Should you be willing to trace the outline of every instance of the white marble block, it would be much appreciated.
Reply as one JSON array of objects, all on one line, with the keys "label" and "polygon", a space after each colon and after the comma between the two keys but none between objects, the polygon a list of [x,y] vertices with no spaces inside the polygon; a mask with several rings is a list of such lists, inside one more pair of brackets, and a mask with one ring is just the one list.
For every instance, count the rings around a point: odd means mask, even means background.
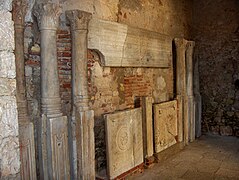
[{"label": "white marble block", "polygon": [[177,101],[175,100],[173,101],[167,102],[154,105],[154,138],[155,148],[155,152],[158,153],[171,146],[177,143],[178,134],[177,121]]},{"label": "white marble block", "polygon": [[168,36],[155,32],[149,31],[144,29],[136,28],[123,24],[92,18],[89,23],[88,46],[91,49],[97,50],[101,56],[101,63],[103,66],[124,67],[170,67],[172,59],[172,39]]},{"label": "white marble block", "polygon": [[109,179],[113,179],[125,172],[137,166],[143,162],[143,148],[142,125],[142,111],[140,107],[135,109],[122,111],[123,112],[117,112],[113,114],[106,114],[105,117],[106,126],[107,154],[107,159],[108,173]]}]

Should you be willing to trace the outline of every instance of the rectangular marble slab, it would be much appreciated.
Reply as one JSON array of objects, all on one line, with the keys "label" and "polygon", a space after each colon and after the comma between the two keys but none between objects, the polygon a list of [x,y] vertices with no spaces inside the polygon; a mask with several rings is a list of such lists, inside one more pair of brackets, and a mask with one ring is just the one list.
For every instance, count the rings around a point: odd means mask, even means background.
[{"label": "rectangular marble slab", "polygon": [[142,100],[143,118],[143,133],[144,151],[144,156],[145,158],[153,156],[153,120],[152,113],[153,115],[152,108],[152,97],[143,97]]},{"label": "rectangular marble slab", "polygon": [[172,41],[170,37],[159,33],[133,27],[115,22],[107,21],[94,18],[89,22],[88,44],[88,48],[96,50],[100,52],[101,56],[102,66],[123,67],[169,67],[171,63],[172,59]]},{"label": "rectangular marble slab", "polygon": [[68,134],[67,119],[66,115],[61,117],[51,118],[48,119],[47,126],[48,126],[47,131],[48,140],[47,143],[48,149],[49,147],[52,151],[50,156],[48,153],[48,162],[52,162],[52,170],[48,169],[49,174],[53,174],[50,176],[54,178],[52,179],[69,179],[70,177],[69,161],[68,140]]},{"label": "rectangular marble slab", "polygon": [[158,104],[154,105],[154,137],[155,151],[156,153],[160,152],[169,147],[177,143],[178,130],[177,129],[177,101],[175,100]]},{"label": "rectangular marble slab", "polygon": [[26,124],[21,123],[19,126],[20,137],[19,139],[20,143],[21,163],[21,178],[25,180],[37,179],[36,172],[36,167],[35,152],[34,133],[34,128],[32,123],[24,123]]},{"label": "rectangular marble slab", "polygon": [[104,116],[105,120],[106,127],[107,153],[107,161],[108,173],[109,179],[113,179],[125,172],[135,167],[143,162],[143,148],[142,125],[142,112],[141,108],[135,108],[137,109],[128,110],[111,114],[107,114]]}]

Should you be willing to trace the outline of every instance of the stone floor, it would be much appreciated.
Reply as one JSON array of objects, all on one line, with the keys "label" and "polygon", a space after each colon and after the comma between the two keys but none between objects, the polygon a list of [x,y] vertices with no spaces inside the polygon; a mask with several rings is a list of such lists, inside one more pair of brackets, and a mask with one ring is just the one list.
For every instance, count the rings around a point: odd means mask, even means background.
[{"label": "stone floor", "polygon": [[156,164],[151,168],[144,171],[144,173],[135,175],[129,178],[131,180],[172,180],[176,179],[197,180],[207,180],[216,179],[220,180],[229,179],[235,179],[239,180],[239,138],[233,137],[226,137],[211,135],[204,135],[183,149],[181,152],[173,156],[165,162]]}]

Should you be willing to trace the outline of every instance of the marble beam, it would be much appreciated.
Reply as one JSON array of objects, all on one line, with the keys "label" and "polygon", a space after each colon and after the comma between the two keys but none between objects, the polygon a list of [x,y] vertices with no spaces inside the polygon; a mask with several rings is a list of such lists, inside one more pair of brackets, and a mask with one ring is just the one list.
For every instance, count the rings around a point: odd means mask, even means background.
[{"label": "marble beam", "polygon": [[193,83],[193,54],[195,43],[194,41],[189,41],[187,42],[186,57],[186,76],[187,96],[187,109],[189,128],[189,138],[190,142],[194,141],[195,139],[195,109],[194,102]]},{"label": "marble beam", "polygon": [[142,113],[143,119],[143,134],[144,152],[144,158],[148,158],[152,156],[153,156],[154,151],[153,150],[153,130],[152,107],[152,97],[143,97],[142,100],[142,105],[143,115]]},{"label": "marble beam", "polygon": [[187,112],[185,106],[186,102],[185,97],[186,99],[186,67],[185,56],[187,41],[184,39],[179,38],[175,38],[174,41],[176,48],[176,90],[178,105],[178,141],[180,142],[184,142],[184,143],[188,142],[188,124],[186,120],[187,120]]},{"label": "marble beam", "polygon": [[58,27],[59,21],[59,17],[61,13],[61,9],[59,4],[51,3],[40,3],[35,6],[33,11],[38,21],[38,26],[40,30],[41,34],[41,91],[42,115],[40,131],[40,138],[39,147],[40,151],[39,155],[41,160],[40,169],[40,178],[45,180],[50,179],[70,179],[70,174],[68,144],[68,137],[67,116],[62,116],[61,107],[61,102],[59,88],[58,68],[57,59],[56,36],[56,31]]},{"label": "marble beam", "polygon": [[196,137],[200,137],[201,135],[201,122],[202,106],[202,102],[200,92],[199,76],[198,63],[198,59],[196,59],[196,61],[194,63],[194,89],[195,105],[195,135]]},{"label": "marble beam", "polygon": [[76,128],[76,135],[77,167],[77,172],[73,174],[77,174],[77,179],[84,180],[95,179],[95,156],[94,133],[94,111],[89,109],[88,83],[88,73],[87,60],[88,38],[88,30],[89,22],[92,16],[90,13],[78,10],[71,10],[66,12],[66,16],[70,23],[71,28],[72,48],[72,97],[73,101],[72,114],[72,119],[75,120]]},{"label": "marble beam", "polygon": [[18,111],[19,133],[20,152],[21,164],[21,178],[26,180],[31,179],[36,179],[36,168],[35,153],[34,132],[34,128],[33,123],[31,123],[27,108],[26,90],[25,77],[25,71],[24,48],[24,29],[25,23],[24,21],[26,12],[27,4],[25,0],[14,0],[12,6],[13,4],[13,15],[15,36],[15,51],[16,73],[16,84],[17,86],[16,91],[17,105]]}]

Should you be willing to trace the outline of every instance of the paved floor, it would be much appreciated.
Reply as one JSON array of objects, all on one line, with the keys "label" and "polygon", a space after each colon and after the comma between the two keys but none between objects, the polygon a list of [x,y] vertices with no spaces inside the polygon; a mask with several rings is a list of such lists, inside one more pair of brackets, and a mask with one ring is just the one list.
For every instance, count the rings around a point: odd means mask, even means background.
[{"label": "paved floor", "polygon": [[144,173],[136,175],[128,179],[131,180],[172,180],[176,179],[195,180],[209,180],[214,179],[219,180],[230,179],[235,179],[239,180],[239,138],[233,137],[226,137],[211,135],[204,135],[192,143],[179,153],[173,156],[165,162],[156,164],[152,168],[145,170]]}]

